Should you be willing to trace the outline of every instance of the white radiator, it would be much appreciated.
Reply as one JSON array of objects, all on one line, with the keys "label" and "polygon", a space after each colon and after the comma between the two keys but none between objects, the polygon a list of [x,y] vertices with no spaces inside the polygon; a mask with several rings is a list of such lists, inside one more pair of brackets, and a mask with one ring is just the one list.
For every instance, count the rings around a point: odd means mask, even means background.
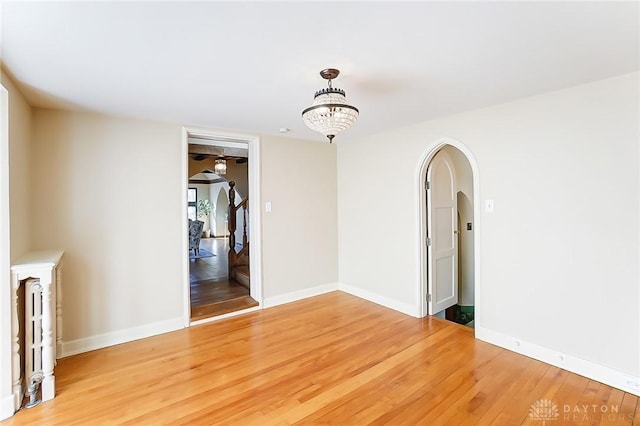
[{"label": "white radiator", "polygon": [[[12,300],[11,327],[12,331],[12,355],[11,362],[12,392],[14,400],[14,411],[20,408],[26,390],[30,398],[30,406],[37,402],[52,400],[55,396],[55,382],[54,369],[57,357],[61,355],[62,341],[62,295],[61,291],[62,251],[43,251],[27,253],[11,266]],[[18,315],[18,290],[22,285],[24,290],[24,323]],[[21,348],[20,334],[24,337],[24,347]],[[24,356],[24,365],[21,361],[21,349]],[[20,333],[20,328],[24,328],[24,333]]]},{"label": "white radiator", "polygon": [[42,367],[42,336],[43,338],[42,327],[43,304],[42,297],[42,287],[39,279],[28,279],[25,283],[25,322],[24,326],[25,334],[25,370],[24,375],[27,384],[35,380],[41,380],[43,372]]}]

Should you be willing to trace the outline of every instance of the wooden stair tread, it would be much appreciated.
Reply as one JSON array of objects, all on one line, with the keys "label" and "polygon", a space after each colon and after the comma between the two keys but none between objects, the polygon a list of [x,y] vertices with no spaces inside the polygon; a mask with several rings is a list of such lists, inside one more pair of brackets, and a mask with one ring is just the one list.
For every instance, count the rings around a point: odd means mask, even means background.
[{"label": "wooden stair tread", "polygon": [[253,307],[258,306],[258,302],[249,296],[243,296],[199,306],[193,307],[191,313],[191,320],[194,321],[201,319],[236,311]]},{"label": "wooden stair tread", "polygon": [[240,274],[250,277],[250,270],[248,265],[241,265],[234,267],[234,269],[236,274]]},{"label": "wooden stair tread", "polygon": [[250,289],[250,271],[248,265],[241,265],[233,267],[233,279],[238,283],[242,285],[248,289]]}]

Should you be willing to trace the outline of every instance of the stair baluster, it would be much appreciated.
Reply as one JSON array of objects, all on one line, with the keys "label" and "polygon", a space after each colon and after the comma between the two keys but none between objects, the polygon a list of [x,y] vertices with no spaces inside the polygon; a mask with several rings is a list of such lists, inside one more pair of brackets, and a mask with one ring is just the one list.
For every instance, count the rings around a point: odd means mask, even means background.
[{"label": "stair baluster", "polygon": [[[249,243],[247,233],[248,198],[248,196],[237,205],[235,203],[235,181],[229,181],[229,205],[228,216],[229,238],[229,247],[228,266],[229,278],[238,281],[236,271],[240,266],[247,270],[249,251]],[[242,246],[240,251],[236,252],[236,242],[235,233],[237,226],[236,215],[239,208],[243,208],[243,227]]]}]

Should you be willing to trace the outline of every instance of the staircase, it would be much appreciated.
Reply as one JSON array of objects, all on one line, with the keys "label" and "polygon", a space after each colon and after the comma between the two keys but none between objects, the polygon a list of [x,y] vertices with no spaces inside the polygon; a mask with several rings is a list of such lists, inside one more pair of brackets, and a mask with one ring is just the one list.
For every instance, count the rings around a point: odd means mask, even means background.
[{"label": "staircase", "polygon": [[[248,207],[249,198],[247,197],[237,205],[235,203],[235,181],[229,181],[229,208],[228,217],[229,239],[229,252],[228,256],[229,272],[229,278],[250,289],[249,247],[249,243],[247,235]],[[242,225],[243,229],[242,240],[242,244],[236,247],[236,239],[235,234],[237,227],[237,212],[242,208]]]},{"label": "staircase", "polygon": [[239,265],[234,268],[234,274],[233,279],[245,287],[250,288],[250,271],[248,265]]}]

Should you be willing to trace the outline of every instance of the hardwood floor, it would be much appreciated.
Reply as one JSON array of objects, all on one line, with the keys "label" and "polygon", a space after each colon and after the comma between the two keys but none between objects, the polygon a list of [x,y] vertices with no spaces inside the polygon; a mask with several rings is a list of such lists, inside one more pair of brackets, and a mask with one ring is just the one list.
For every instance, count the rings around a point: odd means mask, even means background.
[{"label": "hardwood floor", "polygon": [[23,409],[1,425],[64,425],[161,424],[208,425],[225,424],[248,425],[317,424],[361,425],[368,424],[415,425],[543,425],[543,421],[529,418],[531,405],[545,399],[556,405],[559,418],[552,419],[553,412],[546,411],[547,425],[639,425],[640,409],[637,397],[557,368],[474,339],[472,329],[436,318],[416,319],[341,292],[327,294],[150,338],[61,359],[56,368],[58,394],[55,399],[30,409]]},{"label": "hardwood floor", "polygon": [[191,320],[194,321],[255,306],[259,303],[251,298],[247,288],[234,281],[228,279],[228,239],[222,238],[209,238],[201,240],[200,247],[212,252],[215,256],[211,257],[190,260],[190,276]]},{"label": "hardwood floor", "polygon": [[190,281],[195,282],[205,280],[218,280],[225,279],[228,275],[227,267],[228,263],[228,238],[202,238],[200,242],[200,247],[213,253],[214,257],[208,257],[197,259],[190,259]]}]

